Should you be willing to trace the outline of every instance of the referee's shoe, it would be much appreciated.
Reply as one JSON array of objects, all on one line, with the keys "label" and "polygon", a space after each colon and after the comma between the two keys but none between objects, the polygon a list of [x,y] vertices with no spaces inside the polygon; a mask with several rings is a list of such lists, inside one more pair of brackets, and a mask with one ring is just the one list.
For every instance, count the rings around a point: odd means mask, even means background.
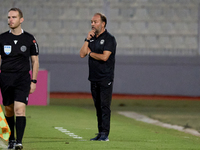
[{"label": "referee's shoe", "polygon": [[8,144],[8,148],[6,149],[13,149],[15,147],[16,141],[14,140],[10,140]]},{"label": "referee's shoe", "polygon": [[23,148],[22,143],[16,143],[15,148],[15,150],[22,150]]}]

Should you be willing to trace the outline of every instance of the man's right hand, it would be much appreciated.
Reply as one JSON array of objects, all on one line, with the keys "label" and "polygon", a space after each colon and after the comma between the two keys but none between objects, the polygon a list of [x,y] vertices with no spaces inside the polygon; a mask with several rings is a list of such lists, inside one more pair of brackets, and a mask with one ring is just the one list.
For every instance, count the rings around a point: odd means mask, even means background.
[{"label": "man's right hand", "polygon": [[95,30],[92,30],[88,32],[87,40],[88,39],[89,40],[93,37],[95,36]]}]

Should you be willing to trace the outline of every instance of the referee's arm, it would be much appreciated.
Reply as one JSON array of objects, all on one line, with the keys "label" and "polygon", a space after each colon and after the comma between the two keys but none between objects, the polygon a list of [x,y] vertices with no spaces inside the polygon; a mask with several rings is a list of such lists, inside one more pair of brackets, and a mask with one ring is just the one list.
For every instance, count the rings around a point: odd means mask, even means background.
[{"label": "referee's arm", "polygon": [[[33,80],[37,80],[37,78],[39,67],[39,59],[38,55],[33,55],[31,56],[32,70],[32,78]],[[30,94],[34,92],[36,88],[36,84],[32,82],[31,81],[31,85]]]}]

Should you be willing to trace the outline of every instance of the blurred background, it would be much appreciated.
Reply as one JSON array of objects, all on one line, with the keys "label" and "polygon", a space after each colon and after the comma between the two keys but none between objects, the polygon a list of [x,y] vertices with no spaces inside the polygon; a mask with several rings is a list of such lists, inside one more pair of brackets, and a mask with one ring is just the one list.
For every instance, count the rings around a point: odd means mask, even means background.
[{"label": "blurred background", "polygon": [[118,44],[117,47],[114,85],[114,93],[121,94],[146,95],[188,96],[196,97],[200,97],[200,45],[200,0],[5,0],[0,0],[0,33],[9,30],[7,23],[7,16],[8,10],[12,7],[17,7],[21,9],[24,15],[25,20],[22,24],[22,28],[35,36],[40,48],[40,69],[46,69],[49,73],[49,87],[50,92],[63,92],[74,93],[78,92],[85,93],[90,93],[90,84],[88,80],[88,58],[80,58],[79,51],[90,28],[90,21],[95,12],[103,12],[108,18],[107,30],[115,36]]}]

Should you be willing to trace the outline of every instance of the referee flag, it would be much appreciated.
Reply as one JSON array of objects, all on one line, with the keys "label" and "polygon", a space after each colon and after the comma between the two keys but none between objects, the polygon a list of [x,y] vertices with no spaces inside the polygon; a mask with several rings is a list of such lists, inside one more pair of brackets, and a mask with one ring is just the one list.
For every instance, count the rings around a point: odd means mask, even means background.
[{"label": "referee flag", "polygon": [[4,114],[2,110],[1,105],[0,106],[0,137],[7,141],[8,140],[11,133],[10,129],[6,120]]}]

